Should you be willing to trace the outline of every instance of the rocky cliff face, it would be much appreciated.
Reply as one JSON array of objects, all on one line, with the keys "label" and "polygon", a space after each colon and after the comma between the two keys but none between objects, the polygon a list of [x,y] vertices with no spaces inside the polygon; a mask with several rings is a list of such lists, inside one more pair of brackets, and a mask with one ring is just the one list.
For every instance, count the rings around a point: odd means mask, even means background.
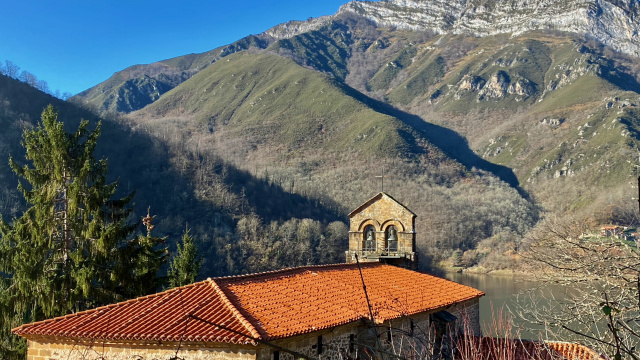
[{"label": "rocky cliff face", "polygon": [[621,52],[640,56],[640,3],[636,0],[462,0],[391,0],[378,2],[364,1],[353,1],[343,6],[339,12],[351,12],[364,16],[380,25],[417,30],[422,29],[430,29],[440,33],[467,34],[481,37],[500,34],[511,34],[515,36],[531,30],[555,30],[588,35]]},{"label": "rocky cliff face", "polygon": [[290,21],[276,26],[264,32],[264,34],[278,40],[285,39],[307,32],[316,30],[327,24],[334,16],[323,16],[318,18],[311,18],[305,21]]}]

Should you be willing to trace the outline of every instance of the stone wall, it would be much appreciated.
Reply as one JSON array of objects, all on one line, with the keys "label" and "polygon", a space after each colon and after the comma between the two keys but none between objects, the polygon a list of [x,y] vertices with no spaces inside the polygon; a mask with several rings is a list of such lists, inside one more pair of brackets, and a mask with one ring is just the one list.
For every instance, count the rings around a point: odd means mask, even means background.
[{"label": "stone wall", "polygon": [[201,343],[182,343],[177,351],[179,344],[174,342],[169,343],[153,342],[103,342],[97,339],[92,340],[42,337],[33,337],[28,340],[27,360],[168,360],[176,356],[185,360],[256,360],[256,347],[244,345]]},{"label": "stone wall", "polygon": [[444,309],[457,318],[452,327],[446,328],[444,332],[436,330],[432,317],[437,312],[427,312],[397,319],[385,324],[380,332],[381,344],[387,351],[404,358],[431,358],[440,350],[445,351],[450,350],[451,342],[451,336],[466,331],[470,332],[477,336],[481,335],[479,319],[479,299],[475,299]]},{"label": "stone wall", "polygon": [[[355,253],[359,255],[361,262],[378,261],[380,255],[392,255],[402,260],[399,265],[403,266],[404,262],[412,263],[417,261],[417,255],[415,251],[415,214],[386,194],[381,193],[350,214],[349,245],[349,249],[346,253],[346,263],[355,263]],[[387,231],[392,225],[397,229],[397,250],[392,253],[387,252]],[[371,250],[367,249],[364,243],[366,236],[365,232],[368,227],[373,227],[375,234],[375,249]],[[415,266],[408,266],[415,269]]]},{"label": "stone wall", "polygon": [[[275,341],[274,344],[319,360],[342,360],[359,357],[364,359],[365,345],[374,348],[380,347],[386,352],[405,358],[422,357],[428,352],[434,352],[434,345],[438,340],[434,334],[431,324],[431,316],[438,311],[430,311],[396,319],[378,325],[374,330],[363,321],[356,322],[331,329]],[[469,331],[480,337],[479,308],[479,299],[473,299],[444,309],[458,318],[453,332]],[[298,357],[261,344],[257,354],[257,360],[276,360],[273,353],[278,351],[277,360],[296,360]],[[322,352],[318,354],[318,336],[322,336]],[[376,332],[378,336],[376,343]]]},{"label": "stone wall", "polygon": [[[356,350],[350,343],[353,335],[354,339],[362,328],[361,322],[357,322],[333,328],[335,329],[314,332],[310,334],[283,339],[274,341],[273,343],[284,348],[303,354],[315,359],[322,360],[341,360],[351,358],[355,358]],[[257,360],[274,360],[274,354],[277,350],[279,360],[297,360],[297,356],[262,345],[257,356]],[[322,337],[321,353],[318,353],[319,337]]]},{"label": "stone wall", "polygon": [[482,334],[480,324],[479,297],[457,305],[447,310],[459,319],[456,324],[458,333],[467,331],[472,333],[476,336],[481,336]]}]

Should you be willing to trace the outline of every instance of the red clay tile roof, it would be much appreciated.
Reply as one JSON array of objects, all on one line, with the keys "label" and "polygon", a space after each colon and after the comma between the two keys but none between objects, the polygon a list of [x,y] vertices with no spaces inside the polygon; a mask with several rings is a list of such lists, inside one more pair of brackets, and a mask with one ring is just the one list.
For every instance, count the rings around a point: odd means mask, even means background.
[{"label": "red clay tile roof", "polygon": [[620,226],[614,225],[610,225],[608,226],[601,226],[600,230],[614,230],[620,228]]},{"label": "red clay tile roof", "polygon": [[[255,343],[252,339],[271,340],[328,328],[370,317],[357,264],[300,267],[265,273],[209,280],[124,302],[61,317],[24,325],[12,330],[19,335],[41,335],[122,340],[153,340],[176,341],[181,340],[214,342]],[[379,263],[361,264],[361,268],[377,323],[391,319],[436,309],[485,295],[481,291],[430,275]],[[209,323],[221,325],[225,328],[217,328]],[[204,319],[208,324],[189,315]]]},{"label": "red clay tile roof", "polygon": [[249,343],[248,338],[222,329],[216,329],[209,325],[195,320],[187,315],[194,315],[249,336],[258,335],[252,325],[238,314],[213,281],[207,280],[156,294],[73,314],[21,326],[12,331],[19,335],[27,335],[31,334],[83,338],[91,338],[121,340],[152,340],[179,341],[181,337],[187,341],[213,341],[236,343]]},{"label": "red clay tile roof", "polygon": [[573,343],[561,342],[546,342],[546,346],[558,355],[565,359],[570,360],[599,360],[604,358],[588,347],[583,345]]},{"label": "red clay tile roof", "polygon": [[460,353],[460,358],[478,358],[490,360],[501,360],[505,359],[520,360],[603,360],[605,359],[588,347],[580,344],[563,342],[545,342],[515,339],[509,339],[489,337],[472,337],[470,338],[461,338],[456,347]]}]

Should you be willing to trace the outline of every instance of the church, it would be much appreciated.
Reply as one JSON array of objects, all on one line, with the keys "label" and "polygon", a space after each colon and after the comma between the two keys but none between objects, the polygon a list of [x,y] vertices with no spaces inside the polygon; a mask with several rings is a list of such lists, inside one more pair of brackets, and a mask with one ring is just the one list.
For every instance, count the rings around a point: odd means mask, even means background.
[{"label": "church", "polygon": [[484,292],[457,283],[416,271],[418,258],[415,248],[415,214],[385,193],[379,193],[350,214],[349,248],[346,252],[346,264],[299,267],[249,275],[215,278],[122,302],[21,326],[13,329],[13,333],[28,339],[28,360],[112,360],[180,359],[189,360],[219,360],[370,359],[377,353],[393,358],[432,357],[434,349],[443,352],[448,334],[464,327],[467,332],[480,336],[478,303]]}]

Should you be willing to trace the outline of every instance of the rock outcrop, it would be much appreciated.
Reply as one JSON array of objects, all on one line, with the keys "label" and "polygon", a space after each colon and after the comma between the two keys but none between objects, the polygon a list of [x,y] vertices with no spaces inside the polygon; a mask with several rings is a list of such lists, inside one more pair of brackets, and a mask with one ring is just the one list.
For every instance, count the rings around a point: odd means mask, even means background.
[{"label": "rock outcrop", "polygon": [[310,18],[305,21],[291,21],[275,26],[264,32],[264,34],[269,36],[277,40],[290,38],[303,33],[316,30],[328,23],[334,17],[329,15],[330,16],[324,16],[317,18]]},{"label": "rock outcrop", "polygon": [[501,34],[511,34],[515,36],[531,30],[555,30],[587,35],[619,51],[640,57],[640,3],[636,0],[485,0],[390,0],[377,2],[365,1],[353,1],[343,6],[338,13],[351,12],[363,16],[380,25],[417,30],[429,29],[441,34],[467,34],[480,37]]}]

